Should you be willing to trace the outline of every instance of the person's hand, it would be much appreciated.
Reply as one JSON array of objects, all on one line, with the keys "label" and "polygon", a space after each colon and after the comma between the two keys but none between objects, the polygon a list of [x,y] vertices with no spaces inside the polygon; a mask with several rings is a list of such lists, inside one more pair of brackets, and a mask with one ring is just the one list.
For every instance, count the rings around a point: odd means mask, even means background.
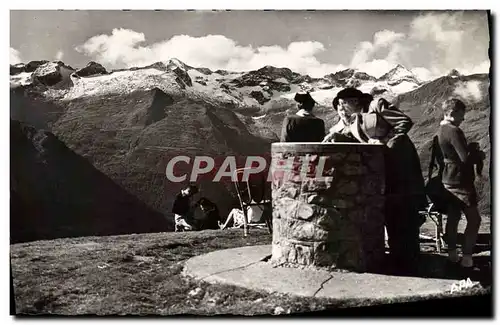
[{"label": "person's hand", "polygon": [[370,144],[383,144],[383,142],[381,140],[377,139],[369,139],[368,142]]},{"label": "person's hand", "polygon": [[332,142],[332,141],[334,137],[334,133],[331,133],[327,134],[321,143],[327,143]]}]

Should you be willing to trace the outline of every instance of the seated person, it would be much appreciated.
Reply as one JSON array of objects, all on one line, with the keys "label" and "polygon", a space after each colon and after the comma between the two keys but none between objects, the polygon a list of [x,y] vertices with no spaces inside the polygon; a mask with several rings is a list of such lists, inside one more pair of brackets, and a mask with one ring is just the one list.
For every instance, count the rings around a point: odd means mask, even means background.
[{"label": "seated person", "polygon": [[[226,221],[223,225],[220,225],[220,229],[225,229],[232,220],[233,222],[233,227],[239,227],[244,225],[244,212],[240,209],[235,208],[231,210]],[[264,210],[260,205],[253,205],[251,206],[247,206],[246,209],[248,223],[257,223],[261,221]],[[251,203],[257,203],[252,200]]]},{"label": "seated person", "polygon": [[219,229],[220,220],[221,220],[218,208],[215,203],[206,198],[202,197],[194,206],[199,206],[203,213],[203,218],[196,221],[196,226],[197,230],[212,229]]},{"label": "seated person", "polygon": [[194,185],[190,185],[184,189],[177,195],[172,208],[172,213],[174,214],[175,222],[175,231],[193,230],[192,219],[193,210],[191,205],[192,197],[198,192],[198,188]]}]

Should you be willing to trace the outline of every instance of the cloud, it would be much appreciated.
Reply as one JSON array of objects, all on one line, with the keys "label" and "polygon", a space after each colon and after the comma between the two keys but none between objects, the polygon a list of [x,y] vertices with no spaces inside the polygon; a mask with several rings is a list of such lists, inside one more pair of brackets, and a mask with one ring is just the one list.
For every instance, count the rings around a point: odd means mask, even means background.
[{"label": "cloud", "polygon": [[352,67],[356,67],[361,64],[366,62],[375,51],[374,52],[374,47],[372,43],[370,42],[361,42],[358,47],[358,50],[355,52],[351,61],[351,65]]},{"label": "cloud", "polygon": [[63,51],[59,50],[56,54],[55,58],[57,61],[61,61],[63,59],[64,53]]},{"label": "cloud", "polygon": [[77,51],[88,56],[109,68],[123,68],[147,65],[156,62],[176,58],[194,67],[206,67],[213,70],[220,69],[239,71],[255,70],[267,65],[289,68],[296,72],[314,77],[320,77],[349,67],[356,68],[378,78],[397,64],[401,64],[412,70],[420,80],[427,80],[446,74],[452,69],[456,69],[463,74],[478,73],[487,73],[489,65],[488,48],[489,35],[484,12],[441,12],[422,14],[409,22],[409,29],[407,34],[387,29],[375,31],[371,39],[360,42],[353,51],[347,67],[333,62],[320,62],[318,58],[326,49],[322,43],[314,41],[293,42],[284,46],[272,45],[257,47],[239,44],[235,41],[222,35],[209,35],[198,37],[179,35],[154,43],[147,43],[145,34],[128,29],[120,28],[114,29],[109,33],[91,37],[84,43],[76,47]]},{"label": "cloud", "polygon": [[476,73],[489,73],[488,46],[489,37],[484,15],[480,13],[446,12],[444,13],[427,13],[419,16],[411,21],[408,35],[388,30],[382,30],[374,33],[372,41],[360,42],[353,55],[350,66],[366,72],[376,77],[386,72],[396,64],[402,64],[410,68],[419,79],[426,81],[446,74],[452,69],[456,69],[466,75]]},{"label": "cloud", "polygon": [[[350,66],[354,68],[362,69],[359,67],[366,65],[368,61],[373,60],[375,56],[379,51],[389,49],[389,54],[384,60],[392,63],[396,63],[403,48],[399,43],[401,41],[405,38],[405,34],[396,32],[389,30],[382,30],[375,33],[373,37],[373,42],[364,41],[359,44],[357,49],[352,58]],[[379,59],[374,61],[381,61]]]},{"label": "cloud", "polygon": [[474,101],[478,102],[477,101],[481,100],[482,94],[482,93],[479,86],[480,86],[480,82],[478,81],[471,81],[467,82],[460,82],[453,93],[457,95],[465,100],[470,102]]},{"label": "cloud", "polygon": [[435,74],[445,74],[452,69],[456,69],[461,72],[465,70],[474,70],[474,66],[482,64],[485,66],[484,62],[488,57],[488,45],[489,38],[486,21],[486,17],[479,13],[476,18],[471,14],[466,15],[462,12],[440,14],[429,13],[416,18],[411,22],[409,36],[414,48],[424,44],[427,48],[432,49],[431,61],[429,67]]},{"label": "cloud", "polygon": [[458,13],[454,14],[442,13],[444,14],[428,14],[420,16],[414,19],[411,24],[411,30],[410,37],[419,40],[431,40],[437,43],[439,47],[444,49],[448,46],[454,47],[460,44],[464,35],[464,30],[458,29],[459,25]]},{"label": "cloud", "polygon": [[461,70],[459,72],[465,75],[476,74],[485,73],[489,73],[490,65],[490,60],[486,60],[476,65],[467,65]]},{"label": "cloud", "polygon": [[411,71],[419,80],[424,81],[428,81],[433,79],[438,76],[433,75],[433,74],[429,69],[422,67],[418,67],[411,69]]},{"label": "cloud", "polygon": [[112,68],[117,68],[147,65],[156,62],[176,58],[194,67],[206,67],[212,69],[222,69],[234,71],[242,71],[258,69],[267,65],[279,67],[285,67],[302,74],[308,74],[313,77],[321,77],[327,74],[335,72],[346,67],[340,65],[320,63],[315,56],[325,50],[323,43],[313,41],[297,42],[290,43],[286,48],[275,45],[256,47],[239,45],[233,40],[221,35],[209,35],[201,37],[193,37],[186,35],[176,35],[169,39],[148,45],[142,45],[146,40],[145,35],[129,29],[114,29],[110,35],[106,34],[98,35],[89,39],[83,44],[76,47],[77,51],[93,58],[97,61]]},{"label": "cloud", "polygon": [[389,30],[382,30],[374,34],[374,43],[375,47],[386,47],[392,44],[405,38],[405,34],[401,33],[397,33],[393,31]]},{"label": "cloud", "polygon": [[21,63],[22,61],[20,56],[20,52],[17,50],[11,47],[10,48],[10,64],[14,64]]},{"label": "cloud", "polygon": [[394,68],[395,64],[386,60],[382,60],[378,59],[380,60],[373,60],[368,62],[364,62],[357,65],[356,67],[357,69],[377,78],[381,77],[382,75],[386,73],[393,68]]}]

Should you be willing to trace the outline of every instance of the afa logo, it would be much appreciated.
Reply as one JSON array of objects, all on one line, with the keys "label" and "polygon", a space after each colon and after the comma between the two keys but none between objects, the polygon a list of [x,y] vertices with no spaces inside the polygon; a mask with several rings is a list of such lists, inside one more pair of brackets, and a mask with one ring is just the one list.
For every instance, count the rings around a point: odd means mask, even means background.
[{"label": "afa logo", "polygon": [[452,284],[450,293],[459,292],[463,290],[464,289],[468,289],[473,287],[474,285],[470,279],[470,278],[465,279],[467,280],[461,280],[458,282]]}]

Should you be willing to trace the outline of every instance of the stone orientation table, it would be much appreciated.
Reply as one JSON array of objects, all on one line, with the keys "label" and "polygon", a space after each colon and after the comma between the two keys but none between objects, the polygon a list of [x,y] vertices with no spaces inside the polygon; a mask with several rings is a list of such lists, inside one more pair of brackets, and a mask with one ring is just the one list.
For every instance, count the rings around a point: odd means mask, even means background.
[{"label": "stone orientation table", "polygon": [[275,266],[312,266],[345,269],[360,272],[377,271],[384,263],[384,199],[385,183],[384,146],[376,144],[340,143],[321,144],[317,143],[273,143],[271,152],[272,156],[271,172],[272,178],[273,233],[271,263]]}]

